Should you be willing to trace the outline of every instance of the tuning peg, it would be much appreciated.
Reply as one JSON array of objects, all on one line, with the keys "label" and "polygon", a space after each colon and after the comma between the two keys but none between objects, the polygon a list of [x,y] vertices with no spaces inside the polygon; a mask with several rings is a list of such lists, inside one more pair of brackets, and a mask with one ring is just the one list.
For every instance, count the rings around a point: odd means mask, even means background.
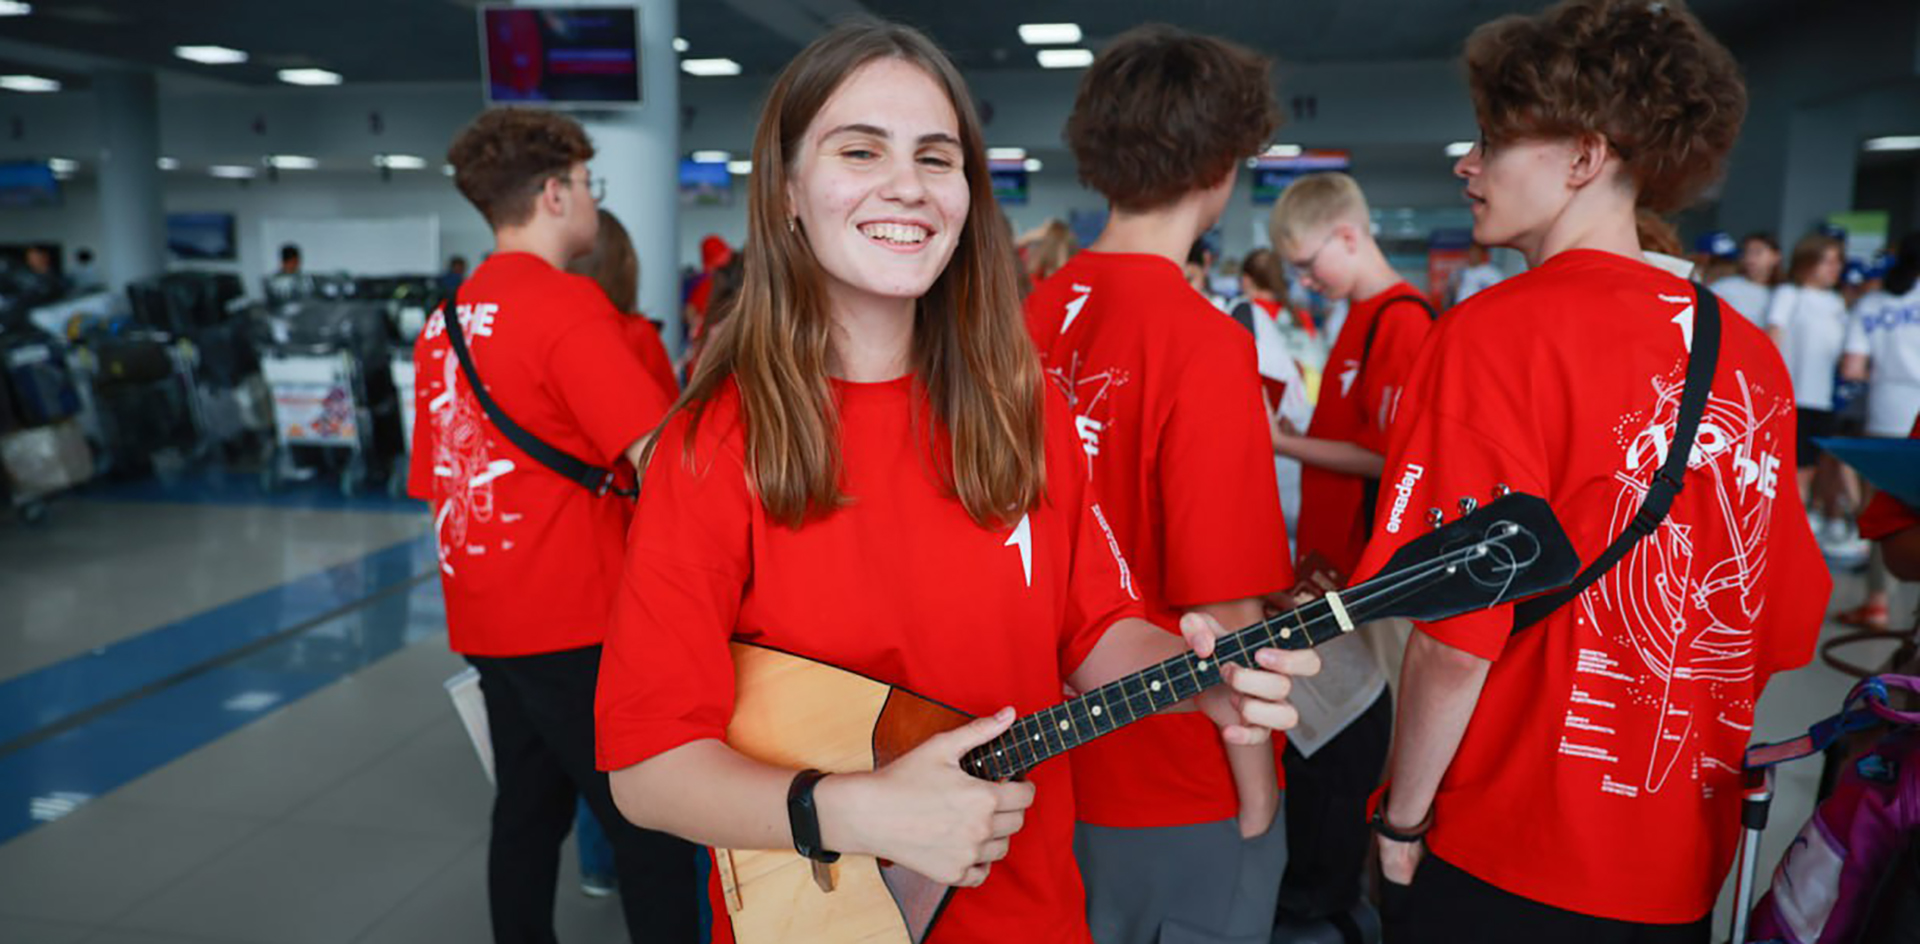
[{"label": "tuning peg", "polygon": [[1503,498],[1510,494],[1512,490],[1506,483],[1499,483],[1494,486],[1492,493],[1494,498]]},{"label": "tuning peg", "polygon": [[1463,516],[1471,514],[1477,507],[1477,500],[1470,496],[1459,498],[1458,505],[1460,511]]},{"label": "tuning peg", "polygon": [[1445,517],[1443,511],[1437,507],[1433,507],[1428,510],[1427,520],[1430,526],[1436,530],[1444,526],[1445,522]]}]

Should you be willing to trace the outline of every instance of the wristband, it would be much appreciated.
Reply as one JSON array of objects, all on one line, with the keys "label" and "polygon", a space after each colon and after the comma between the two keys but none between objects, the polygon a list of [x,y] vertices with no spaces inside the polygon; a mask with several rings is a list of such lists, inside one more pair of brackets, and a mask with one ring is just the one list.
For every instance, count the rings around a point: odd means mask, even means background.
[{"label": "wristband", "polygon": [[821,839],[817,808],[814,801],[814,788],[827,774],[815,769],[805,769],[796,774],[790,784],[787,800],[790,829],[795,851],[805,858],[821,863],[834,863],[840,858],[839,853],[824,850]]},{"label": "wristband", "polygon": [[1409,830],[1402,830],[1390,824],[1386,815],[1388,804],[1388,793],[1383,789],[1369,822],[1373,830],[1380,835],[1392,841],[1402,843],[1411,843],[1420,842],[1432,827],[1434,820],[1431,808],[1422,822]]}]

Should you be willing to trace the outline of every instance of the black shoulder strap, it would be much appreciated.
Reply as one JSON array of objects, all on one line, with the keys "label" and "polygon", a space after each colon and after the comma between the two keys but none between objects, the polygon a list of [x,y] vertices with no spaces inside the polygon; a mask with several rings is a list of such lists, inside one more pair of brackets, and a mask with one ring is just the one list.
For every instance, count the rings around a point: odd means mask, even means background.
[{"label": "black shoulder strap", "polygon": [[1695,313],[1691,346],[1673,439],[1666,459],[1649,484],[1645,498],[1627,528],[1564,589],[1521,602],[1514,608],[1514,634],[1539,622],[1570,601],[1619,563],[1641,539],[1652,534],[1668,514],[1673,500],[1683,486],[1683,480],[1697,432],[1706,407],[1720,349],[1721,314],[1715,293],[1694,283]]},{"label": "black shoulder strap", "polygon": [[458,293],[456,289],[442,310],[443,323],[450,343],[470,387],[492,424],[515,446],[548,469],[580,485],[597,497],[610,493],[625,497],[635,497],[638,489],[623,489],[615,487],[616,475],[614,471],[591,464],[542,441],[511,420],[493,399],[479,379],[465,340],[458,312]]},{"label": "black shoulder strap", "polygon": [[1253,303],[1249,300],[1243,300],[1235,305],[1228,313],[1231,318],[1242,327],[1258,336],[1253,324],[1254,310]]},{"label": "black shoulder strap", "polygon": [[1424,297],[1416,294],[1401,294],[1387,300],[1382,306],[1369,326],[1362,353],[1361,369],[1363,372],[1371,353],[1371,348],[1380,325],[1384,319],[1387,310],[1396,304],[1409,302],[1417,304],[1425,310],[1430,320],[1437,320],[1439,313]]}]

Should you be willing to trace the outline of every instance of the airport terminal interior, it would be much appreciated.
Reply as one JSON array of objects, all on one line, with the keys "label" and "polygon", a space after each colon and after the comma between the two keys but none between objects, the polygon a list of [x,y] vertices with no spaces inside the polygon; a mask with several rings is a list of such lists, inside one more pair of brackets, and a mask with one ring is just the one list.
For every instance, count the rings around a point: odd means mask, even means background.
[{"label": "airport terminal interior", "polygon": [[[1196,246],[1190,281],[1225,310],[1246,291],[1240,263],[1270,245],[1269,210],[1289,182],[1318,171],[1346,171],[1366,190],[1374,236],[1393,268],[1442,310],[1464,300],[1463,275],[1479,268],[1510,279],[1528,268],[1519,251],[1477,248],[1455,164],[1480,137],[1460,58],[1473,28],[1502,14],[1538,12],[1540,0],[1079,0],[967,4],[920,0],[615,0],[531,7],[457,0],[0,0],[0,524],[0,942],[24,944],[389,944],[488,940],[489,767],[458,702],[467,661],[450,649],[433,508],[408,493],[415,400],[414,342],[430,314],[495,247],[487,222],[454,188],[448,145],[486,107],[557,107],[581,121],[598,149],[588,166],[603,207],[624,221],[639,260],[637,300],[678,369],[698,324],[700,286],[746,242],[754,128],[773,76],[800,50],[846,17],[875,16],[918,27],[950,54],[969,86],[986,135],[994,193],[1017,239],[1063,224],[1081,248],[1099,236],[1110,208],[1080,180],[1062,131],[1087,67],[1118,35],[1149,21],[1231,39],[1273,58],[1281,125],[1264,151],[1247,155],[1219,221]],[[1851,300],[1874,288],[1903,237],[1920,229],[1920,5],[1908,0],[1693,0],[1687,5],[1732,53],[1748,84],[1748,115],[1722,180],[1665,221],[1699,276],[1736,271],[1745,236],[1765,233],[1786,257],[1807,234],[1828,234],[1845,248],[1838,293]],[[1914,634],[1916,586],[1896,581],[1876,612],[1866,605],[1875,557],[1852,523],[1862,500],[1857,478],[1836,466],[1839,497],[1811,522],[1835,582],[1812,661],[1775,677],[1754,710],[1753,743],[1791,739],[1837,711],[1860,675],[1883,670]],[[1818,757],[1780,766],[1770,817],[1750,866],[1764,886],[1820,798],[1823,765]],[[563,856],[553,925],[562,941],[624,940],[619,898],[590,893],[571,839]],[[590,24],[544,37],[545,74],[488,19],[531,9],[570,11]],[[1304,323],[1336,324],[1345,307],[1296,282],[1278,293]],[[1713,917],[1714,941],[1725,940],[1735,908],[1731,873]],[[1340,941],[1279,928],[1273,941]]]}]

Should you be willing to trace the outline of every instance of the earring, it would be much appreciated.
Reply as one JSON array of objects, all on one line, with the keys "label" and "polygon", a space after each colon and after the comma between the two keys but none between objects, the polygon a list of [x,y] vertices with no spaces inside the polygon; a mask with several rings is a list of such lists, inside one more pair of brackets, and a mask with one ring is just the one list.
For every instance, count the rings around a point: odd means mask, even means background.
[{"label": "earring", "polygon": [[786,226],[790,234],[797,232],[797,226],[796,217],[790,216],[786,218]]}]

